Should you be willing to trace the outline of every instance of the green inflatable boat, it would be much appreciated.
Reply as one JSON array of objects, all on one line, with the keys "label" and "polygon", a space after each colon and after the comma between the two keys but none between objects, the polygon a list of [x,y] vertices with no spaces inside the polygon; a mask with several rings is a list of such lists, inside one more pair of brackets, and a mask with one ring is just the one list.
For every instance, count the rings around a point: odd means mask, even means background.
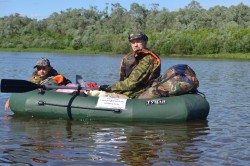
[{"label": "green inflatable boat", "polygon": [[200,120],[205,120],[209,113],[209,104],[205,98],[198,94],[187,94],[179,96],[149,99],[126,99],[105,97],[83,96],[76,94],[63,93],[52,91],[44,91],[41,94],[37,89],[32,91],[23,93],[13,93],[10,99],[10,107],[13,112],[18,115],[22,115],[36,117],[48,118],[65,119],[87,121],[87,120],[94,121],[132,121],[155,122],[172,122],[177,121]]}]

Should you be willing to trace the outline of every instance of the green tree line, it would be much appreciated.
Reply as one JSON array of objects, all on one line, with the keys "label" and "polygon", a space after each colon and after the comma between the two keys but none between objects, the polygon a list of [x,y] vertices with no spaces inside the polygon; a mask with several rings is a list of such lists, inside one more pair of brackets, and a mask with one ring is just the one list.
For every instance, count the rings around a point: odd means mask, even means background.
[{"label": "green tree line", "polygon": [[108,52],[116,54],[122,54],[126,53],[130,50],[127,38],[130,32],[141,30],[148,34],[149,38],[149,47],[161,55],[170,55],[174,54],[183,55],[191,55],[229,53],[250,53],[250,8],[246,5],[241,3],[236,6],[225,7],[223,6],[215,6],[205,10],[197,1],[193,0],[185,7],[176,11],[170,11],[165,8],[159,9],[159,4],[155,3],[151,4],[150,10],[144,6],[137,3],[131,3],[129,11],[123,7],[118,3],[110,4],[106,3],[106,9],[100,12],[94,5],[88,9],[68,9],[59,13],[53,13],[47,18],[40,20],[28,18],[16,13],[9,16],[0,17],[0,48],[45,48],[56,49],[89,50],[101,52]]}]

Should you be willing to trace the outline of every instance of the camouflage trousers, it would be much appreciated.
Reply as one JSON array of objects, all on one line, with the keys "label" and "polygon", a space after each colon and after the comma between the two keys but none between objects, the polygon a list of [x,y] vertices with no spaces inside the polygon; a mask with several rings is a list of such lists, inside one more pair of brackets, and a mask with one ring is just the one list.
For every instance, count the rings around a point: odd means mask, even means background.
[{"label": "camouflage trousers", "polygon": [[194,87],[192,83],[189,83],[184,80],[181,75],[178,75],[171,78],[164,82],[164,81],[152,83],[154,84],[138,97],[140,99],[154,98],[161,97],[165,97],[174,96],[187,93],[187,92],[191,91]]}]

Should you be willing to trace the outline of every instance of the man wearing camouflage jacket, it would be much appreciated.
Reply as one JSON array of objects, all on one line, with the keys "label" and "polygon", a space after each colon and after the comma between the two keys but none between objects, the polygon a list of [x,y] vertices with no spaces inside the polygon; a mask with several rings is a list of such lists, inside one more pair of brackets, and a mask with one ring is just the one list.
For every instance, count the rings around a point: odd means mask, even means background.
[{"label": "man wearing camouflage jacket", "polygon": [[130,43],[133,52],[129,54],[124,56],[121,64],[120,71],[120,80],[116,83],[111,86],[107,85],[101,85],[100,90],[108,92],[113,92],[117,94],[121,94],[126,96],[130,98],[137,98],[140,94],[144,92],[147,87],[151,86],[154,80],[160,76],[161,70],[161,61],[158,55],[152,51],[147,48],[147,44],[148,38],[144,33],[140,32],[138,33],[133,33],[129,35],[128,39]]}]

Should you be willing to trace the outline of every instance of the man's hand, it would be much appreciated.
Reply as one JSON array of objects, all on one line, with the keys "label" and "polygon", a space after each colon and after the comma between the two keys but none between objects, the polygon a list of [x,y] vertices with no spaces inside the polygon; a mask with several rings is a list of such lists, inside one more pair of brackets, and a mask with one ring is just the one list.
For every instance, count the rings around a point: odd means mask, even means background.
[{"label": "man's hand", "polygon": [[101,85],[99,88],[99,90],[106,91],[107,92],[111,92],[111,87],[108,85]]}]

